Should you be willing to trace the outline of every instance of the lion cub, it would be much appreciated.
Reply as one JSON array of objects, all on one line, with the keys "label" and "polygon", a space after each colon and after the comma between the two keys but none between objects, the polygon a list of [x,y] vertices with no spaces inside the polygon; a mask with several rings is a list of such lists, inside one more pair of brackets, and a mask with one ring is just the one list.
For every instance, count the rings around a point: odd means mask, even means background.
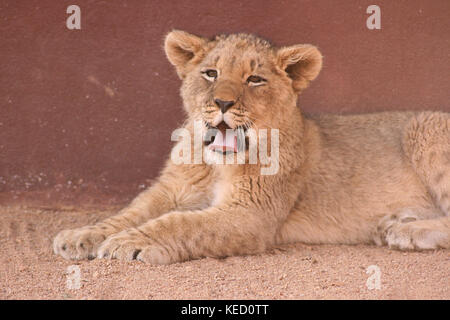
[{"label": "lion cub", "polygon": [[[275,244],[296,242],[342,244],[373,243],[403,250],[450,248],[450,114],[439,112],[388,112],[373,114],[342,116],[337,115],[305,116],[296,104],[298,95],[320,73],[322,57],[318,49],[311,45],[296,45],[278,48],[263,39],[247,34],[222,35],[209,39],[174,30],[165,39],[166,54],[182,81],[181,93],[188,116],[184,128],[188,133],[210,135],[201,145],[205,160],[179,163],[169,159],[157,182],[141,194],[117,215],[94,225],[60,232],[54,240],[54,252],[67,259],[113,258],[127,260],[135,259],[154,264],[166,264],[205,257],[220,257],[260,253]],[[249,161],[254,154],[249,132],[261,137],[264,130],[269,147],[276,147],[277,171],[262,175],[263,161]],[[243,156],[243,163],[217,163],[209,160],[230,156]],[[192,141],[192,148],[182,149],[184,159],[193,160],[186,150],[199,149]],[[268,137],[276,134],[278,140],[270,141]],[[181,140],[173,148],[179,148]]]}]

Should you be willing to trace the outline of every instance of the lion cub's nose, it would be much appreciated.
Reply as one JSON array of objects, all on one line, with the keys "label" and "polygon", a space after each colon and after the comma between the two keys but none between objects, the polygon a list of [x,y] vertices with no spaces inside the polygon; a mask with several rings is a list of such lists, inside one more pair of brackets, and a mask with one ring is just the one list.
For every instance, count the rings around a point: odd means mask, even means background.
[{"label": "lion cub's nose", "polygon": [[214,100],[217,106],[221,109],[222,113],[224,113],[231,107],[235,104],[235,101],[225,101],[218,99],[216,99]]}]

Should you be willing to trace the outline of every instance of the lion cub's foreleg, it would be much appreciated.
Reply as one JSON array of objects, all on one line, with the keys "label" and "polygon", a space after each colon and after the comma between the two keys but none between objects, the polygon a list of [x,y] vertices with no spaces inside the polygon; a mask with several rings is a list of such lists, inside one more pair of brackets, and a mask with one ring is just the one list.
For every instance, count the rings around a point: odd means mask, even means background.
[{"label": "lion cub's foreleg", "polygon": [[288,213],[288,199],[277,195],[277,190],[263,191],[262,187],[274,181],[276,177],[264,177],[236,176],[233,180],[227,179],[221,180],[223,187],[220,191],[220,197],[214,199],[212,206],[201,210],[181,211],[171,212],[137,227],[122,231],[107,238],[101,245],[96,256],[100,258],[107,258],[127,260],[135,259],[154,264],[165,264],[206,257],[224,257],[228,256],[260,253],[273,244],[279,224]]},{"label": "lion cub's foreleg", "polygon": [[209,170],[206,166],[189,167],[189,168],[169,164],[156,184],[142,193],[127,207],[118,214],[102,221],[94,225],[87,226],[71,230],[62,230],[55,238],[53,244],[54,252],[67,259],[87,259],[95,258],[99,245],[109,236],[127,229],[138,226],[148,221],[173,210],[187,210],[207,206],[208,195],[206,193],[206,185],[208,185],[210,177]]},{"label": "lion cub's foreleg", "polygon": [[257,213],[245,208],[225,206],[221,207],[212,207],[202,210],[179,212],[172,212],[157,219],[149,221],[143,225],[123,231],[108,238],[102,243],[98,251],[98,257],[125,260],[131,260],[135,259],[154,264],[167,264],[205,257],[221,257],[262,252],[273,239],[274,230],[270,230],[273,224],[267,223]]}]

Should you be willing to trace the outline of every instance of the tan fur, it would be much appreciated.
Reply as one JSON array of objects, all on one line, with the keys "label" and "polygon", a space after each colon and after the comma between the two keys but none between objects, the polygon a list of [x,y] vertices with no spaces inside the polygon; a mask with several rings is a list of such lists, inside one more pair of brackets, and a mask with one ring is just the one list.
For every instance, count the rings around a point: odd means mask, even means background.
[{"label": "tan fur", "polygon": [[[374,243],[400,249],[423,249],[450,248],[450,114],[438,112],[388,112],[373,114],[341,116],[337,115],[305,116],[296,105],[297,96],[319,73],[322,62],[321,54],[314,46],[306,45],[278,48],[255,36],[242,34],[223,36],[210,40],[179,31],[167,34],[165,45],[167,55],[183,82],[181,92],[187,114],[185,127],[192,132],[195,119],[215,125],[220,111],[213,99],[237,101],[225,114],[230,124],[256,129],[280,129],[279,170],[276,175],[260,175],[261,164],[222,165],[192,164],[175,165],[169,160],[158,181],[118,214],[95,225],[59,232],[54,241],[54,252],[68,259],[103,258],[136,259],[155,264],[164,264],[206,257],[217,257],[259,253],[276,244],[294,242],[347,244]],[[250,75],[259,75],[268,81],[264,85],[253,87],[246,81]],[[201,73],[205,68],[216,69],[219,76],[213,81],[205,80]]]}]

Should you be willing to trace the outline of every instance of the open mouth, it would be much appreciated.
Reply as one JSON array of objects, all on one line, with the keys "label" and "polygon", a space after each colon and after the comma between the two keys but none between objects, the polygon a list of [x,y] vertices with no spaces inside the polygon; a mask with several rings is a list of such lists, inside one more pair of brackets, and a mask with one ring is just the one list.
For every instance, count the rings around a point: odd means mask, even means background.
[{"label": "open mouth", "polygon": [[245,133],[246,130],[242,127],[238,127],[234,129],[230,128],[223,120],[218,126],[214,127],[207,123],[206,124],[208,129],[206,134],[204,138],[204,144],[212,151],[224,154],[231,153],[236,153],[240,151],[246,150],[248,147],[248,142]]}]

